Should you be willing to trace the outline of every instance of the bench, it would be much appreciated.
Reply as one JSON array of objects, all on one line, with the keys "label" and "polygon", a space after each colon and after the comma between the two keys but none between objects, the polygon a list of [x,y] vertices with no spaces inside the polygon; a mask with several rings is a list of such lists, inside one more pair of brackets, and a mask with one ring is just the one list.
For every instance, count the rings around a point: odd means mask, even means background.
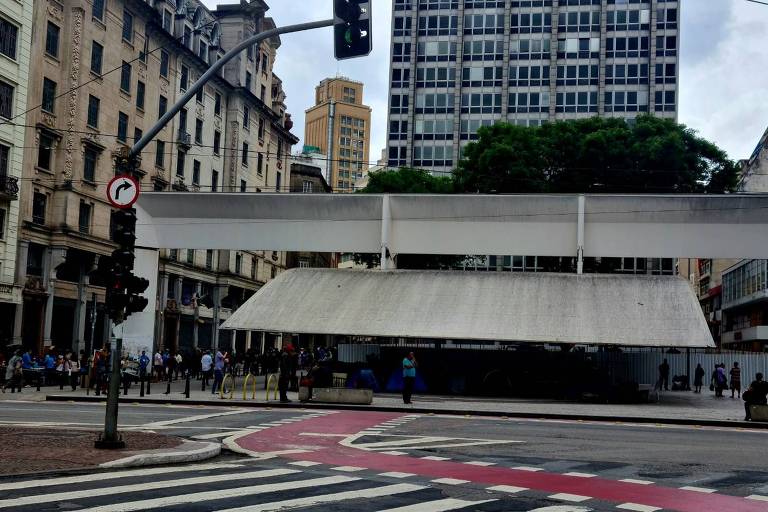
[{"label": "bench", "polygon": [[[313,387],[311,401],[321,403],[351,404],[360,405],[369,405],[372,403],[373,391],[369,389],[331,388]],[[302,386],[299,390],[299,401],[309,401],[309,388]]]},{"label": "bench", "polygon": [[768,405],[751,405],[750,410],[752,421],[761,422],[768,422]]}]

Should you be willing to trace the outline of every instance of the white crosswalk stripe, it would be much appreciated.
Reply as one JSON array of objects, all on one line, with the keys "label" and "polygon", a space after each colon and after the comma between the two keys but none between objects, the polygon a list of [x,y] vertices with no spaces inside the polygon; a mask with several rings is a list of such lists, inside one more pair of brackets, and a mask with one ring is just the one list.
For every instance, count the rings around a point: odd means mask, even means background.
[{"label": "white crosswalk stripe", "polygon": [[440,512],[456,510],[469,507],[474,507],[478,505],[495,501],[495,500],[468,501],[459,499],[447,498],[448,499],[437,500],[424,503],[416,504],[395,508],[387,509],[379,512]]}]

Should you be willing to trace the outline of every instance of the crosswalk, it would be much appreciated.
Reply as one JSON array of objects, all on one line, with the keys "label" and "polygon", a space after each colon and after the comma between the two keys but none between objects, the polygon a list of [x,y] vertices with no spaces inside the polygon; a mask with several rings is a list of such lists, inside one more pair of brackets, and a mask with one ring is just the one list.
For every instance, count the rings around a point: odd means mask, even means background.
[{"label": "crosswalk", "polygon": [[[422,480],[409,473],[389,473],[369,474],[348,468],[290,463],[286,461],[243,461],[104,472],[56,478],[12,481],[0,481],[0,510],[45,512],[63,510],[97,512],[128,512],[148,510],[188,512],[218,511],[229,512],[260,512],[303,509],[344,511],[413,512],[437,512],[458,510],[490,512],[511,510],[518,511],[549,510],[532,498],[520,498],[506,489],[456,489],[463,481]],[[571,508],[551,508],[560,511]],[[585,511],[593,508],[578,508]]]}]

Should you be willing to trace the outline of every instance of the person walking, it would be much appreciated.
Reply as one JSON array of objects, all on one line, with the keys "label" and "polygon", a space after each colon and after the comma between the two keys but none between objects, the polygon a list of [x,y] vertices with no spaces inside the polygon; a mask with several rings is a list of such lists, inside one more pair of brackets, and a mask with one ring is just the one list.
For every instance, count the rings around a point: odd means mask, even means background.
[{"label": "person walking", "polygon": [[723,397],[723,392],[727,387],[727,379],[725,375],[725,365],[721,363],[716,365],[715,370],[712,375],[712,383],[710,389],[715,391],[715,397]]},{"label": "person walking", "polygon": [[745,410],[746,412],[745,421],[751,421],[751,405],[768,405],[768,384],[763,379],[763,373],[757,373],[755,379],[744,393],[743,398],[745,402]]},{"label": "person walking", "polygon": [[225,355],[218,349],[215,356],[214,365],[214,379],[212,387],[212,394],[216,394],[223,382],[225,367]]},{"label": "person walking", "polygon": [[293,345],[289,343],[284,348],[280,356],[278,385],[280,396],[280,402],[285,403],[292,402],[288,398],[287,393],[291,380],[295,375],[294,354],[294,349]]},{"label": "person walking", "polygon": [[211,376],[211,370],[213,365],[213,361],[209,350],[206,350],[204,354],[202,355],[200,363],[202,376],[202,391],[205,391],[207,385]]},{"label": "person walking", "polygon": [[174,380],[178,380],[181,373],[182,378],[184,377],[183,358],[181,352],[177,352],[175,356],[175,367],[174,365],[175,372],[175,376]]},{"label": "person walking", "polygon": [[669,379],[670,367],[668,363],[667,359],[664,359],[662,363],[659,367],[659,390],[661,390],[663,385],[664,391],[669,391]]},{"label": "person walking", "polygon": [[694,388],[695,388],[694,392],[700,394],[703,383],[703,379],[705,375],[705,371],[699,362],[695,370],[694,379]]},{"label": "person walking", "polygon": [[415,382],[417,364],[414,353],[410,352],[407,357],[403,359],[402,363],[403,377],[403,402],[406,404],[412,404],[411,400]]},{"label": "person walking", "polygon": [[737,392],[738,394],[738,398],[741,398],[741,370],[738,362],[734,362],[733,367],[730,371],[730,387],[732,394],[732,399],[734,399]]},{"label": "person walking", "polygon": [[72,391],[74,391],[77,389],[77,385],[79,381],[79,364],[78,360],[72,352],[67,352],[65,356],[65,360],[69,362],[69,370],[67,378]]},{"label": "person walking", "polygon": [[154,356],[154,362],[153,360],[155,377],[155,382],[161,382],[164,368],[163,362],[163,358],[162,354],[159,349],[158,349]]},{"label": "person walking", "polygon": [[6,388],[10,385],[12,394],[18,387],[18,392],[22,392],[22,352],[18,349],[9,360],[7,364],[5,377],[6,381],[2,387],[2,393],[5,393]]}]

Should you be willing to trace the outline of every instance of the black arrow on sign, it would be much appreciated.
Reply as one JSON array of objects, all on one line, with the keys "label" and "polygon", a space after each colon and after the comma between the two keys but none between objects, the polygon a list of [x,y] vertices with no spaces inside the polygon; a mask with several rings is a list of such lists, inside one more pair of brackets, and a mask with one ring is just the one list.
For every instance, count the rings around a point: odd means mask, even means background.
[{"label": "black arrow on sign", "polygon": [[120,192],[123,190],[127,190],[131,189],[133,185],[128,181],[123,181],[116,189],[115,196],[115,200],[119,200]]}]

